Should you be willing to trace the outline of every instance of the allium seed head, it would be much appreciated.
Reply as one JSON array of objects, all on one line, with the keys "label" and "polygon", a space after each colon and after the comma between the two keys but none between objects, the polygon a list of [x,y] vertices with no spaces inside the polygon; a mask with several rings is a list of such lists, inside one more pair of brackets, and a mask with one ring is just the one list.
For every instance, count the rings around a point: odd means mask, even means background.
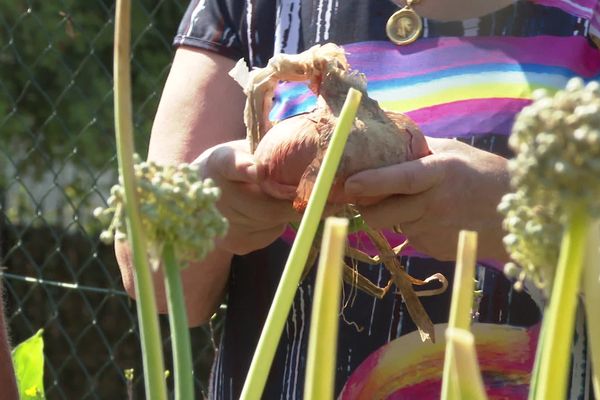
[{"label": "allium seed head", "polygon": [[[533,103],[523,109],[516,119],[508,144],[515,153],[515,157],[508,162],[508,168],[514,193],[505,194],[497,209],[505,216],[504,226],[507,231],[504,241],[507,250],[522,270],[518,282],[521,287],[525,278],[548,288],[552,281],[562,234],[567,217],[567,205],[582,201],[589,209],[591,215],[600,216],[600,115],[600,85],[597,81],[585,84],[581,78],[574,78],[569,81],[564,90],[552,95],[537,89],[533,94]],[[506,269],[514,272],[513,265]]]},{"label": "allium seed head", "polygon": [[[178,166],[162,166],[152,162],[140,162],[135,167],[142,223],[146,237],[150,244],[150,253],[156,256],[164,243],[172,243],[180,260],[201,260],[214,246],[214,237],[225,235],[227,228],[227,220],[217,211],[216,204],[220,191],[214,185],[212,180],[199,180],[198,167],[185,164]],[[101,239],[108,242],[125,239],[124,220],[124,200],[122,185],[115,185],[111,190],[109,201],[110,208],[93,211],[99,216],[109,216],[112,220],[111,226],[101,234]]]}]

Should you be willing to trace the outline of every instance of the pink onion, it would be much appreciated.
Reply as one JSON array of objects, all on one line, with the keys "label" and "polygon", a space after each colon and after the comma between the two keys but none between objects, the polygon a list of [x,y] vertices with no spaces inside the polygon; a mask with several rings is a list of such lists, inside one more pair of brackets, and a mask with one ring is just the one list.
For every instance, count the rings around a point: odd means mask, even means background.
[{"label": "pink onion", "polygon": [[[297,188],[293,206],[300,211],[303,210],[307,202],[328,142],[334,128],[336,119],[330,108],[321,106],[309,113],[301,114],[281,121],[273,126],[262,138],[255,152],[255,157],[261,173],[261,186],[266,193],[281,199],[289,199],[290,186]],[[431,154],[424,136],[416,124],[408,117],[400,113],[382,111],[375,101],[367,98],[362,104],[349,137],[328,201],[332,203],[349,203],[366,205],[379,201],[382,197],[373,197],[366,193],[358,197],[349,197],[344,194],[343,186],[346,178],[358,172],[368,169],[381,167],[416,159]]]}]

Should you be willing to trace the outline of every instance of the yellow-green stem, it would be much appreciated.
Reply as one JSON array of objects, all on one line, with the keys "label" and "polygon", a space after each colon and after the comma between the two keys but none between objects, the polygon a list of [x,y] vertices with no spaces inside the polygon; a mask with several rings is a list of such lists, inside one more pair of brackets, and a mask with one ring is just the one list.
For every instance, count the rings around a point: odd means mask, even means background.
[{"label": "yellow-green stem", "polygon": [[181,279],[181,273],[176,258],[174,248],[172,243],[165,243],[163,249],[163,265],[170,326],[172,350],[173,356],[175,391],[175,400],[181,400],[194,399],[194,389],[193,366],[187,313]]},{"label": "yellow-green stem", "polygon": [[147,256],[137,198],[133,156],[134,150],[129,52],[130,48],[130,2],[126,0],[117,0],[114,45],[114,99],[115,125],[119,170],[125,193],[127,227],[134,267],[134,279],[137,302],[136,303],[140,328],[140,333],[145,381],[146,398],[162,400],[167,398],[166,384],[164,380],[164,365],[154,288]]},{"label": "yellow-green stem", "polygon": [[542,360],[542,351],[545,349],[544,344],[544,340],[545,332],[547,332],[547,328],[546,326],[548,322],[547,319],[543,319],[538,339],[533,369],[531,376],[530,386],[528,396],[528,400],[532,400],[536,399],[537,394],[538,382],[540,374],[540,367]]},{"label": "yellow-green stem", "polygon": [[568,383],[571,348],[573,339],[575,315],[580,288],[581,275],[589,222],[589,215],[584,205],[574,205],[570,210],[570,218],[562,240],[560,254],[549,305],[544,317],[547,321],[542,328],[547,331],[543,338],[540,364],[535,397],[538,400],[542,400],[554,398],[561,399],[566,398]]},{"label": "yellow-green stem", "polygon": [[451,344],[453,349],[452,368],[452,378],[455,382],[457,395],[454,399],[482,400],[487,398],[479,366],[476,352],[474,335],[468,330],[457,328],[447,328],[445,335],[447,346]]},{"label": "yellow-green stem", "polygon": [[600,399],[600,314],[597,309],[600,302],[600,219],[590,225],[587,246],[587,250],[585,258],[583,282],[584,304],[586,314],[587,338],[589,345],[592,365],[591,369],[593,373],[592,379],[595,397],[596,399]]},{"label": "yellow-green stem", "polygon": [[327,150],[304,214],[281,277],[273,302],[266,319],[241,395],[242,400],[260,399],[268,376],[275,353],[307,259],[311,245],[319,224],[333,181],[338,166],[362,96],[358,90],[350,89]]},{"label": "yellow-green stem", "polygon": [[[471,315],[473,303],[473,297],[477,242],[477,232],[462,230],[459,235],[456,266],[453,287],[448,326],[449,330],[457,328],[470,331]],[[455,363],[454,358],[455,356],[452,341],[446,341],[445,356],[442,385],[442,399],[447,400],[460,399],[462,394],[461,389],[468,389],[468,385],[469,381],[473,382],[476,379],[474,375],[479,374],[479,370],[475,371],[465,369],[461,369],[460,381],[466,383],[463,385],[458,385],[456,379],[453,379],[453,372]]]},{"label": "yellow-green stem", "polygon": [[305,399],[333,399],[334,395],[335,371],[337,348],[337,340],[342,279],[342,269],[348,224],[348,219],[330,217],[326,219],[315,286],[311,319],[304,394]]}]

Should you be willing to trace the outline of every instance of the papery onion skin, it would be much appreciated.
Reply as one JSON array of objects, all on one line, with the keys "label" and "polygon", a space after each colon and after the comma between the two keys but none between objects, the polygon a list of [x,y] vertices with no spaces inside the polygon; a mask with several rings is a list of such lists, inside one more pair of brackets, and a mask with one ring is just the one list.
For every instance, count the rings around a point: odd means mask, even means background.
[{"label": "papery onion skin", "polygon": [[[417,124],[404,114],[382,110],[377,102],[368,96],[366,77],[357,71],[350,71],[343,53],[337,46],[330,45],[303,53],[308,58],[300,63],[301,76],[309,78],[309,88],[317,97],[317,107],[311,112],[288,118],[272,126],[265,111],[270,108],[271,97],[266,95],[276,82],[269,79],[270,84],[263,96],[262,122],[258,126],[260,140],[254,152],[257,165],[262,175],[260,183],[265,192],[277,198],[290,198],[290,188],[297,187],[293,205],[296,210],[303,211],[311,193],[323,158],[350,87],[360,91],[363,95],[328,199],[330,203],[370,204],[381,199],[372,197],[367,193],[358,197],[349,197],[344,194],[343,185],[347,177],[364,170],[382,167],[416,159],[431,154],[424,136]],[[287,70],[286,76],[293,78],[295,69],[285,66],[285,59],[279,59],[279,69]],[[256,121],[258,116],[250,113],[252,121]],[[316,56],[313,52],[323,51],[322,55]]]},{"label": "papery onion skin", "polygon": [[[336,118],[327,107],[320,107],[309,113],[302,114],[283,120],[276,124],[264,135],[255,152],[255,158],[261,174],[260,185],[265,192],[279,199],[291,199],[290,187],[298,187],[293,206],[299,211],[303,211],[317,174],[308,174],[303,183],[303,175],[311,163],[319,163],[335,126]],[[347,177],[364,170],[381,167],[416,159],[430,154],[425,137],[417,125],[404,114],[392,112],[370,112],[363,108],[356,118],[353,130],[350,134],[328,201],[332,203],[347,203],[367,205],[379,201],[382,197],[365,196],[351,197],[345,195],[343,186]],[[367,106],[373,106],[374,101],[368,98]]]}]

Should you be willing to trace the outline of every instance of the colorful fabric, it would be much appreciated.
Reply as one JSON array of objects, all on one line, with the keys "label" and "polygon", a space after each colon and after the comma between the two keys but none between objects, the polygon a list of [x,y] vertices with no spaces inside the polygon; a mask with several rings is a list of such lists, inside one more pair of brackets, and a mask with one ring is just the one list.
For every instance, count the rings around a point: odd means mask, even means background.
[{"label": "colorful fabric", "polygon": [[[397,400],[430,399],[438,398],[441,391],[441,376],[444,362],[445,346],[444,334],[447,324],[438,324],[436,328],[436,336],[440,338],[436,343],[425,347],[421,345],[417,332],[410,333],[390,342],[368,357],[352,375],[339,396],[339,400],[367,399],[390,399]],[[535,329],[519,328],[505,325],[473,323],[471,331],[477,338],[476,346],[481,374],[490,399],[504,399],[527,398],[530,373],[533,367],[535,348],[539,332]]]},{"label": "colorful fabric", "polygon": [[[537,36],[532,37],[452,37],[435,39],[435,46],[431,46],[431,40],[422,39],[410,46],[410,56],[390,42],[364,42],[344,46],[351,66],[368,76],[368,92],[383,108],[406,113],[418,123],[426,135],[435,137],[483,135],[493,132],[497,134],[508,135],[516,113],[529,103],[533,90],[544,89],[553,92],[564,87],[569,78],[577,75],[589,80],[599,78],[600,62],[597,50],[591,47],[584,37],[565,37]],[[312,109],[316,101],[304,84],[287,83],[282,85],[272,115],[272,119],[279,119]],[[377,62],[373,62],[372,57],[374,53],[378,54]],[[549,49],[553,51],[542,52],[538,49]]]},{"label": "colorful fabric", "polygon": [[[427,136],[463,138],[468,140],[487,139],[501,143],[501,150],[488,147],[487,150],[509,156],[506,141],[517,113],[530,102],[533,90],[544,89],[552,93],[564,87],[569,78],[579,76],[587,80],[600,79],[600,60],[597,49],[591,47],[585,37],[556,37],[544,35],[531,37],[452,37],[436,38],[436,45],[432,46],[426,38],[412,44],[408,58],[403,49],[389,42],[377,41],[344,45],[350,65],[368,76],[368,92],[384,109],[406,113],[418,124]],[[281,84],[270,119],[278,120],[313,109],[317,100],[304,83],[287,83]],[[351,237],[355,244],[362,244],[361,249],[371,255],[375,254],[375,249],[363,235],[358,234]],[[386,231],[386,236],[393,246],[401,244],[405,237]],[[283,237],[291,242],[295,235],[288,229]],[[419,255],[409,248],[404,254]],[[372,61],[373,53],[378,53],[377,63]],[[552,47],[552,52],[538,51]]]},{"label": "colorful fabric", "polygon": [[[456,138],[479,148],[509,157],[507,138],[517,112],[530,102],[532,92],[537,89],[558,90],[574,75],[588,80],[600,78],[600,55],[590,37],[598,31],[599,0],[522,0],[480,18],[451,22],[423,20],[423,36],[411,45],[399,47],[387,41],[384,28],[388,17],[398,9],[392,1],[336,0],[192,0],[174,43],[210,50],[235,59],[243,56],[250,66],[263,66],[273,54],[299,52],[315,44],[331,41],[343,45],[351,66],[367,75],[369,95],[379,101],[383,108],[405,112],[417,122],[428,136]],[[233,399],[238,397],[293,238],[293,231],[287,231],[283,238],[265,249],[234,259],[230,280],[225,328],[212,374],[210,399]],[[416,344],[399,356],[397,343],[405,343],[415,328],[400,297],[391,293],[379,301],[344,285],[345,306],[341,315],[336,376],[336,394],[344,393],[344,399],[369,398],[351,394],[353,387],[365,386],[373,375],[385,370],[380,363],[392,348],[396,357],[425,362],[427,353],[434,350]],[[528,294],[515,292],[493,260],[480,260],[477,273],[478,287],[482,292],[476,319],[481,323],[506,324],[525,329],[507,328],[504,341],[480,356],[492,371],[502,366],[504,373],[485,380],[490,394],[504,393],[503,398],[525,398],[529,364],[520,365],[519,380],[511,383],[509,369],[500,358],[485,356],[527,337],[526,362],[532,360],[539,314],[539,308]],[[299,286],[265,389],[264,399],[301,399],[302,395],[314,277],[314,270]],[[301,83],[285,83],[277,91],[271,119],[281,119],[314,108],[314,98]],[[570,399],[584,399],[588,396],[585,334],[579,323],[573,355],[573,376]],[[400,260],[412,276],[422,279],[441,272],[452,283],[454,263],[437,261],[415,252],[410,252]],[[399,381],[385,393],[390,398],[435,398],[435,392],[414,392],[431,375],[414,374],[411,382]],[[434,324],[447,322],[450,293],[421,299]],[[382,265],[357,265],[360,272],[379,286],[385,286],[390,275]],[[353,242],[372,252],[364,237],[353,236]],[[398,245],[404,238],[388,232],[389,241]]]}]

